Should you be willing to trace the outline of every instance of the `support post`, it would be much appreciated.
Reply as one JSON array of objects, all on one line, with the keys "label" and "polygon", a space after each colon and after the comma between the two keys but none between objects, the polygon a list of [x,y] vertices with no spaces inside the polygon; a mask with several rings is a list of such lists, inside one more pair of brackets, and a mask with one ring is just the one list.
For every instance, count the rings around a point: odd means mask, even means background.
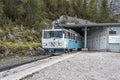
[{"label": "support post", "polygon": [[87,48],[87,27],[85,27],[84,32],[84,48]]},{"label": "support post", "polygon": [[84,30],[84,48],[81,50],[85,51],[88,51],[87,44],[87,27],[85,27]]}]

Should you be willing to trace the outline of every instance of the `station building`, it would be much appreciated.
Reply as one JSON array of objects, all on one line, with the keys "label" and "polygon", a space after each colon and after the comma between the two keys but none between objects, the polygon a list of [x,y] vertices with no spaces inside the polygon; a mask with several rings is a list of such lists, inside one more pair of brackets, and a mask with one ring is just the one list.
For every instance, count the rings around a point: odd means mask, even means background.
[{"label": "station building", "polygon": [[90,50],[94,50],[109,51],[113,51],[120,52],[120,27],[98,27],[94,28],[91,28],[89,32],[88,30],[87,41],[87,48]]},{"label": "station building", "polygon": [[58,26],[62,28],[71,29],[72,29],[79,33],[83,35],[84,39],[84,46],[83,50],[90,50],[105,51],[120,52],[120,23],[100,23],[98,24],[87,24],[81,25],[77,24],[67,25],[59,24]]}]

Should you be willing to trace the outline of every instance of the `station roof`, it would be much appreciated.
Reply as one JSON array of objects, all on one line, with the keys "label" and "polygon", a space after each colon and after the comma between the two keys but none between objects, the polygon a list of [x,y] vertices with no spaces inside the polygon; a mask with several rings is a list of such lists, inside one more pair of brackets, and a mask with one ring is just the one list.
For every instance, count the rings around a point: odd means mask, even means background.
[{"label": "station roof", "polygon": [[120,23],[92,23],[88,24],[70,24],[72,25],[68,24],[70,25],[64,24],[57,24],[57,26],[55,27],[61,28],[72,29],[77,32],[81,34],[84,34],[82,29],[85,27],[91,28],[98,27],[120,27]]},{"label": "station roof", "polygon": [[60,27],[67,28],[75,29],[76,27],[77,29],[83,27],[120,27],[120,23],[92,23],[94,24],[90,23],[92,24],[75,24],[69,25],[65,24],[61,24],[57,25]]}]

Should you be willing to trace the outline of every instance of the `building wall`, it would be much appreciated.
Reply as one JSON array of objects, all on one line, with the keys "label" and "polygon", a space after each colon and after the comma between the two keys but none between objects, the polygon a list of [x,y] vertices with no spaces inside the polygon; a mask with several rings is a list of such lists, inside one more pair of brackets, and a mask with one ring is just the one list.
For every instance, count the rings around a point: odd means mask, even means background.
[{"label": "building wall", "polygon": [[107,38],[108,40],[107,35],[107,28],[106,27],[102,28],[104,27],[100,28],[94,28],[89,30],[88,33],[88,39],[87,40],[88,46],[87,46],[89,50],[107,50]]},{"label": "building wall", "polygon": [[[120,52],[120,37],[119,39],[120,33],[120,27],[109,27],[108,30],[108,37],[113,36],[115,36],[116,39],[113,38],[114,42],[112,43],[109,42],[109,39],[108,42],[108,51],[114,51],[112,52],[116,51],[114,52]],[[115,31],[117,33],[113,34],[109,34],[109,31]],[[118,41],[116,41],[117,38]],[[116,36],[117,36],[117,37],[116,38]]]},{"label": "building wall", "polygon": [[[105,51],[120,52],[120,38],[119,35],[120,37],[120,27],[101,27],[99,28],[95,28],[89,29],[88,34],[87,42],[87,46],[89,50],[100,50],[101,52],[101,50]],[[118,39],[117,40],[119,40],[119,41],[115,42],[116,40],[116,39],[113,39],[113,43],[108,42],[110,41],[109,38],[111,36],[113,36]],[[112,34],[108,32],[112,31],[116,33],[112,33]]]}]

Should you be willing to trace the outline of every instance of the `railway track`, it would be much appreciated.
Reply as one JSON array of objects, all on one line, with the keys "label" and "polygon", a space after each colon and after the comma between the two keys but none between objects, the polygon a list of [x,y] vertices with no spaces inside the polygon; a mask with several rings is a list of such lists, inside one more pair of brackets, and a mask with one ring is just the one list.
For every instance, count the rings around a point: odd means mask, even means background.
[{"label": "railway track", "polygon": [[0,72],[12,69],[17,67],[20,66],[34,62],[40,60],[45,59],[53,56],[51,55],[46,55],[48,56],[41,57],[41,58],[28,61],[16,64],[7,66],[0,68]]},{"label": "railway track", "polygon": [[[45,59],[53,56],[59,56],[65,52],[57,52],[54,54],[50,53],[50,55],[47,55],[43,57],[36,59],[24,62],[13,64],[15,65],[8,65],[4,67],[0,67],[0,72],[9,70],[20,66],[34,62],[38,61],[39,60]],[[70,52],[72,53],[76,52],[74,51],[75,52]],[[66,54],[67,54],[67,53],[66,52]]]}]

